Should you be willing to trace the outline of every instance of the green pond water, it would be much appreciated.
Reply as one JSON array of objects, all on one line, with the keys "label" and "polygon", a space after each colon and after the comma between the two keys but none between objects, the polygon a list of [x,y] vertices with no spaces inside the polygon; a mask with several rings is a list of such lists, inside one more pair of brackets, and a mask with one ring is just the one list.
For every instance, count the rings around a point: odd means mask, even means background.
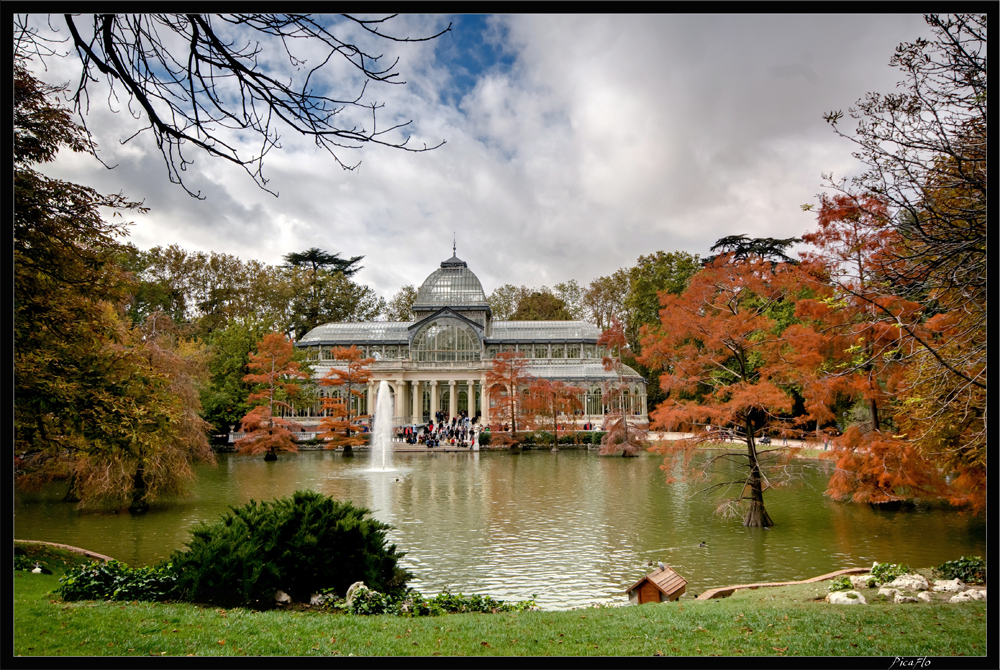
[{"label": "green pond water", "polygon": [[377,518],[396,527],[389,537],[406,555],[401,563],[416,575],[409,585],[428,595],[442,591],[484,594],[518,601],[535,595],[544,610],[626,601],[625,590],[645,574],[647,561],[667,563],[688,580],[687,597],[719,585],[804,579],[842,568],[868,566],[875,560],[928,568],[964,555],[986,555],[986,522],[943,505],[929,504],[891,511],[832,501],[823,495],[832,463],[803,460],[800,486],[765,491],[765,504],[776,525],[770,529],[750,529],[714,514],[719,500],[710,494],[691,495],[706,484],[666,484],[660,457],[646,455],[632,459],[598,456],[595,451],[564,452],[395,454],[393,472],[374,471],[364,451],[349,459],[336,452],[300,452],[267,464],[260,458],[220,453],[217,467],[200,466],[190,497],[156,503],[146,515],[83,512],[60,500],[66,486],[55,485],[37,495],[15,495],[15,538],[64,543],[102,553],[133,565],[152,564],[183,547],[192,528],[202,521],[213,522],[232,505],[287,495],[298,489],[310,489],[371,508]]}]

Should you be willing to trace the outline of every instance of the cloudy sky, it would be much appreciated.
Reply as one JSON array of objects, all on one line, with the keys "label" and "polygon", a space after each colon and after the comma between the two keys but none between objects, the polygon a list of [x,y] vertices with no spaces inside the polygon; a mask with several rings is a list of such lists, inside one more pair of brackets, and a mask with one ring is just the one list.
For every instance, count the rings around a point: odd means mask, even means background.
[{"label": "cloudy sky", "polygon": [[[109,171],[90,157],[66,155],[48,173],[142,200],[152,211],[136,220],[130,240],[141,248],[174,244],[190,250],[216,251],[278,264],[284,254],[312,247],[365,257],[358,279],[389,298],[404,284],[418,285],[450,254],[454,232],[459,254],[479,276],[487,293],[505,282],[533,287],[574,279],[585,285],[652,252],[681,250],[704,256],[716,240],[727,235],[790,237],[809,231],[814,217],[800,209],[822,190],[822,174],[851,175],[859,170],[849,142],[835,135],[821,118],[825,111],[848,108],[868,91],[891,92],[903,74],[887,64],[897,44],[929,34],[920,15],[584,15],[400,16],[389,24],[394,35],[428,35],[452,23],[452,31],[431,42],[408,44],[365,41],[370,50],[401,58],[397,69],[406,86],[369,85],[366,100],[383,103],[378,126],[410,120],[411,145],[446,143],[432,152],[413,153],[375,146],[338,154],[345,163],[363,162],[353,173],[342,170],[332,158],[289,130],[282,133],[282,150],[270,153],[263,170],[278,198],[258,188],[242,169],[190,149],[185,182],[205,197],[198,201],[170,182],[149,132],[123,145],[118,141],[138,128],[126,112],[111,114],[103,96],[92,93],[89,121]],[[52,58],[41,77],[51,84],[79,80],[79,61]],[[318,81],[346,91],[355,84],[340,67]],[[348,26],[337,35],[364,38]]]}]

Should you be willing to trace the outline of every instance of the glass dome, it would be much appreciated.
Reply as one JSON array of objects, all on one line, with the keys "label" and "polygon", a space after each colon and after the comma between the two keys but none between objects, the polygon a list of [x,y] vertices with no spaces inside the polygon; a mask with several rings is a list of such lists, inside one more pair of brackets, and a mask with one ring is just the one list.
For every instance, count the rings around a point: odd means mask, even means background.
[{"label": "glass dome", "polygon": [[474,329],[458,319],[444,317],[434,319],[422,326],[415,336],[411,348],[413,360],[420,361],[476,361],[481,359],[481,342]]},{"label": "glass dome", "polygon": [[413,307],[418,309],[422,307],[431,308],[446,306],[483,306],[488,305],[486,297],[478,277],[470,270],[465,262],[453,255],[450,259],[442,262],[440,268],[434,271],[423,283],[420,287]]}]

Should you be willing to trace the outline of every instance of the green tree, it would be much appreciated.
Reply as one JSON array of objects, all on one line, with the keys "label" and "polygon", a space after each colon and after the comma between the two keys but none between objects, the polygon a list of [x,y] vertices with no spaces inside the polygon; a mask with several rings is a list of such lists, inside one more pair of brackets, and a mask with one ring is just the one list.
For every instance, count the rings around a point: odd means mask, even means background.
[{"label": "green tree", "polygon": [[521,299],[515,312],[511,317],[512,320],[557,321],[564,320],[572,320],[572,316],[569,311],[565,302],[546,289],[541,291],[535,291]]},{"label": "green tree", "polygon": [[299,340],[314,327],[331,322],[363,322],[374,321],[383,316],[387,308],[385,299],[378,295],[368,286],[354,282],[339,272],[331,272],[321,269],[313,275],[312,270],[292,269],[290,273],[290,284],[292,296],[290,311],[290,330]]},{"label": "green tree", "polygon": [[119,219],[123,212],[146,210],[120,195],[106,197],[87,187],[46,177],[34,167],[53,160],[60,148],[90,153],[86,133],[53,98],[63,89],[44,85],[29,73],[24,52],[15,52],[14,85],[15,136],[14,155],[14,280],[15,466],[18,484],[31,487],[56,476],[74,476],[72,491],[84,504],[130,504],[138,511],[159,494],[181,490],[195,459],[212,458],[194,415],[198,395],[189,392],[193,379],[185,370],[185,354],[173,355],[156,335],[131,326],[123,317],[135,284],[117,262],[126,251],[116,238],[125,235],[126,224],[120,220],[110,224],[101,217],[99,207],[109,208]]},{"label": "green tree", "polygon": [[586,309],[583,303],[584,295],[584,290],[574,278],[567,281],[555,284],[553,288],[553,293],[566,304],[567,309],[571,316],[572,320],[586,320]]},{"label": "green tree", "polygon": [[509,284],[504,284],[496,289],[488,296],[487,300],[490,306],[494,319],[499,320],[510,320],[516,311],[521,300],[531,292],[527,287],[523,286],[519,287]]},{"label": "green tree", "polygon": [[226,327],[213,331],[207,339],[211,353],[207,366],[210,379],[200,392],[204,418],[212,425],[215,433],[225,433],[239,425],[251,408],[246,401],[252,390],[252,385],[244,380],[250,354],[261,339],[271,331],[271,325],[263,320],[250,317],[242,321],[232,321]]},{"label": "green tree", "polygon": [[415,318],[412,308],[417,296],[417,289],[412,285],[404,285],[393,297],[387,304],[386,309],[386,317],[388,321],[393,321],[402,322],[413,321]]}]

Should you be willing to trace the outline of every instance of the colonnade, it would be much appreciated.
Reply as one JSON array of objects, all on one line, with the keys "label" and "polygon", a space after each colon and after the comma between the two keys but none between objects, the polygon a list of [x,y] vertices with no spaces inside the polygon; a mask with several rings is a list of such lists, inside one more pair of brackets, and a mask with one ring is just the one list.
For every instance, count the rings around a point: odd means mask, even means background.
[{"label": "colonnade", "polygon": [[[429,396],[429,417],[433,419],[438,411],[443,411],[451,417],[458,416],[460,410],[464,410],[472,418],[479,412],[484,422],[489,421],[489,397],[484,378],[455,378],[451,379],[406,379],[386,380],[392,388],[394,399],[394,419],[398,422],[418,424],[424,422],[424,399],[425,391]],[[367,404],[369,408],[375,407],[376,397],[380,380],[373,380],[368,383],[367,394]],[[464,387],[466,394],[466,402],[459,408],[459,390]],[[444,390],[448,391],[447,407],[441,406]],[[477,392],[479,396],[478,405],[476,401]]]}]

